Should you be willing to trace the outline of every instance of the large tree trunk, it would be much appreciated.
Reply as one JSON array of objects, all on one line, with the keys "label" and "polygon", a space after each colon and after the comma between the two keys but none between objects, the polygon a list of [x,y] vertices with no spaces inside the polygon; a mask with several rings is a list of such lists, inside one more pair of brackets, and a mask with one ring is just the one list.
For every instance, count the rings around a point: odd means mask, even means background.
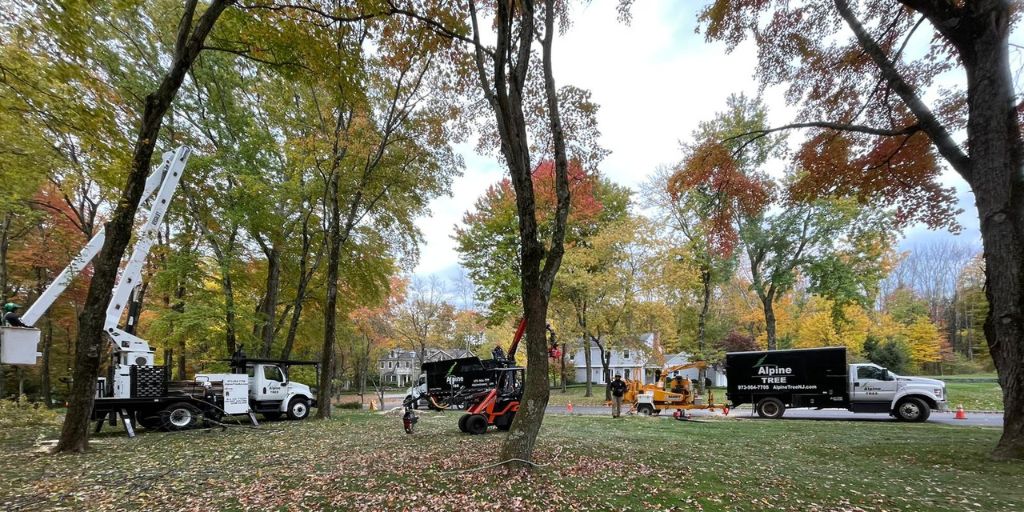
[{"label": "large tree trunk", "polygon": [[1008,59],[1009,3],[998,2],[1001,8],[993,8],[991,3],[981,2],[972,18],[967,21],[975,30],[961,52],[967,72],[969,117],[967,127],[971,168],[967,179],[975,195],[984,247],[987,298],[990,305],[984,328],[990,352],[998,372],[1004,403],[1004,429],[993,456],[1002,459],[1024,459],[1024,174],[1021,137]]},{"label": "large tree trunk", "polygon": [[[496,113],[503,151],[515,188],[521,250],[521,285],[526,323],[527,359],[528,368],[522,403],[501,450],[502,460],[530,461],[541,426],[550,391],[547,385],[548,360],[546,335],[546,314],[552,286],[564,252],[565,229],[570,205],[565,141],[560,116],[552,63],[555,12],[554,0],[545,0],[544,33],[541,41],[544,83],[547,111],[554,152],[557,203],[550,246],[546,252],[538,232],[530,161],[522,94],[529,65],[532,41],[535,36],[533,1],[527,0],[517,3],[496,2],[498,37],[494,62],[496,95],[491,95],[488,87],[488,98]],[[516,61],[508,83],[506,79],[505,53],[514,38],[518,38]],[[518,34],[512,30],[516,15],[520,21]],[[515,462],[513,466],[526,467],[525,463]],[[522,9],[521,13],[514,13],[511,9]],[[478,49],[478,69],[481,54]]]},{"label": "large tree trunk", "polygon": [[229,4],[229,0],[213,0],[193,28],[193,17],[197,1],[193,0],[187,4],[180,22],[171,66],[156,92],[147,96],[138,134],[136,139],[127,182],[106,226],[106,239],[93,264],[94,271],[88,291],[84,309],[79,317],[79,329],[76,345],[76,355],[68,413],[55,452],[84,452],[88,446],[88,428],[93,405],[94,389],[106,338],[103,332],[106,308],[110,300],[119,265],[129,241],[137,208],[151,165],[151,159],[164,116],[182,83],[183,79],[201,50],[205,40],[219,16]]},{"label": "large tree trunk", "polygon": [[331,418],[332,409],[331,399],[334,353],[336,333],[338,281],[340,264],[341,234],[341,226],[340,209],[338,199],[338,189],[339,171],[336,166],[329,178],[327,191],[329,207],[329,248],[324,330],[324,337],[321,356],[321,373],[318,410],[317,417],[323,419]]}]

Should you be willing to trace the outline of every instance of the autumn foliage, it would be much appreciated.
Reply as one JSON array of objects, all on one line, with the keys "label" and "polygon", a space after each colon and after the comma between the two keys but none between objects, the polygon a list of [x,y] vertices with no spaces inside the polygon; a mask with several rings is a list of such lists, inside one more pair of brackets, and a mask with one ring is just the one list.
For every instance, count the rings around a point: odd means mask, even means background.
[{"label": "autumn foliage", "polygon": [[737,246],[738,236],[733,223],[738,215],[753,216],[765,209],[771,198],[772,184],[759,173],[745,172],[732,149],[719,141],[705,141],[696,147],[667,183],[667,190],[676,202],[689,191],[697,190],[706,197],[705,216],[709,224],[708,243],[713,252],[725,257],[729,256]]}]

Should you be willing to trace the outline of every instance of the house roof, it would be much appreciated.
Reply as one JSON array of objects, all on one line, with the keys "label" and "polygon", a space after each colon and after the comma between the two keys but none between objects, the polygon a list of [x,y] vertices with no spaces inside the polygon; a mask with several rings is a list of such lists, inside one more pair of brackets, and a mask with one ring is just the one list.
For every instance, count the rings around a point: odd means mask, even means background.
[{"label": "house roof", "polygon": [[[444,349],[433,347],[429,347],[425,349],[425,358],[426,362],[467,357],[474,355],[469,351],[464,349]],[[393,349],[378,360],[383,361],[413,361],[418,360],[419,356],[418,351],[401,349]]]}]

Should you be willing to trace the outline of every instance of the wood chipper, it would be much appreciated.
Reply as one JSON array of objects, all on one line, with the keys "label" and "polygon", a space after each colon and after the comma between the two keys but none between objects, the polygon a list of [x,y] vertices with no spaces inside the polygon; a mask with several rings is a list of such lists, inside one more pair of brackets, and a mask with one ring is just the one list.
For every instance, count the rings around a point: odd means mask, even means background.
[{"label": "wood chipper", "polygon": [[708,388],[706,398],[697,394],[690,379],[675,373],[688,369],[695,368],[699,369],[707,368],[708,364],[702,360],[690,363],[667,367],[656,374],[655,383],[649,384],[643,384],[638,380],[626,380],[627,388],[623,398],[624,402],[632,404],[632,408],[638,413],[644,415],[658,414],[663,410],[671,409],[684,410],[704,409],[709,410],[722,409],[727,415],[729,407],[725,404],[715,404],[713,392]]}]

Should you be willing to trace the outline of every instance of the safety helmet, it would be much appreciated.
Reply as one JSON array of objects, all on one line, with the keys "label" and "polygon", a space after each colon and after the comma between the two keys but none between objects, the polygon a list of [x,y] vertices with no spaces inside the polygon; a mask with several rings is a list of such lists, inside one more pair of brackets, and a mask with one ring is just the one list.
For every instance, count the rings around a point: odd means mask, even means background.
[{"label": "safety helmet", "polygon": [[7,303],[3,306],[4,311],[9,312],[15,311],[17,309],[21,307],[21,306],[15,303],[11,302]]}]

